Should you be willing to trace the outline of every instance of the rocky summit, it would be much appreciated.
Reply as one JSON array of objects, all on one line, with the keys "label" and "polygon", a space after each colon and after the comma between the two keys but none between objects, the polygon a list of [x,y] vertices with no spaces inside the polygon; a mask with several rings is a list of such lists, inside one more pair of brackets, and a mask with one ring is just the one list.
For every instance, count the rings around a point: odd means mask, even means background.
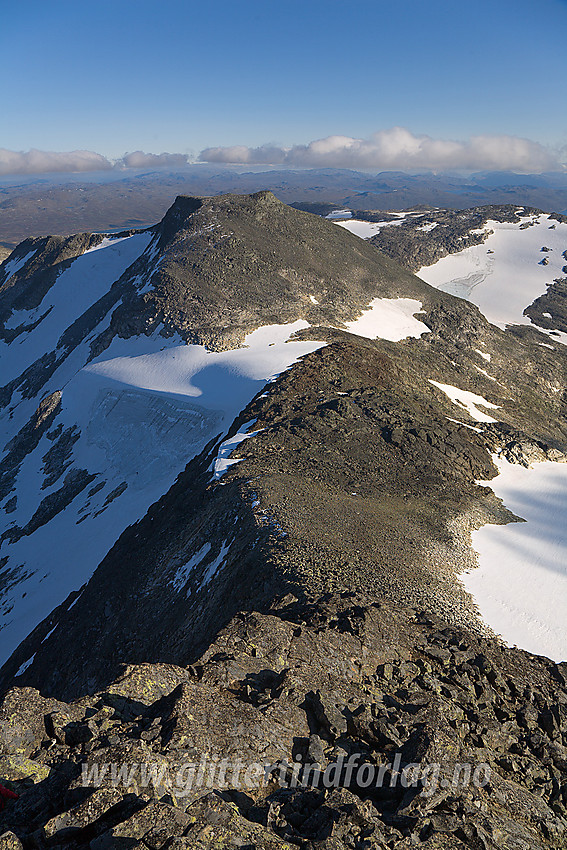
[{"label": "rocky summit", "polygon": [[456,297],[457,275],[439,284],[436,262],[468,250],[489,252],[484,280],[503,250],[489,241],[498,224],[520,239],[549,236],[534,262],[538,276],[554,266],[566,223],[537,210],[510,207],[428,212],[384,227],[368,241],[316,215],[287,207],[266,191],[251,196],[179,197],[160,223],[146,230],[28,239],[0,266],[0,354],[5,365],[2,407],[0,602],[3,611],[0,725],[0,785],[17,794],[0,813],[0,848],[240,848],[523,850],[567,847],[567,663],[509,645],[468,593],[460,577],[478,564],[470,536],[483,527],[523,522],[491,489],[502,466],[525,469],[542,464],[558,469],[567,456],[567,350],[561,340],[563,313],[560,278],[526,301],[523,321],[491,321],[473,298]]}]

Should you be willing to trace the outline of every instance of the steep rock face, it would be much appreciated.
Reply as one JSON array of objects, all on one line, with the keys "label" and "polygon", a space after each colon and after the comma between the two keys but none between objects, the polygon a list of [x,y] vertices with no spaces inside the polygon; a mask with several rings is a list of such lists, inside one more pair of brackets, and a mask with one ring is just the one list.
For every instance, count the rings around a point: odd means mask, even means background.
[{"label": "steep rock face", "polygon": [[31,310],[38,306],[59,275],[69,267],[77,257],[103,241],[103,236],[83,233],[68,237],[54,236],[26,239],[15,248],[0,272],[2,298],[0,320],[4,323],[12,311]]},{"label": "steep rock face", "polygon": [[[126,232],[106,240],[102,234],[79,234],[75,236],[35,238],[26,240],[14,250],[7,261],[0,266],[0,341],[5,368],[3,378],[6,382],[0,390],[0,406],[7,407],[17,392],[25,399],[32,399],[45,389],[47,383],[72,352],[88,338],[124,295],[128,279],[128,268],[150,243],[153,234]],[[116,249],[108,263],[98,262],[106,242]],[[15,359],[6,347],[15,341],[21,347]]]}]

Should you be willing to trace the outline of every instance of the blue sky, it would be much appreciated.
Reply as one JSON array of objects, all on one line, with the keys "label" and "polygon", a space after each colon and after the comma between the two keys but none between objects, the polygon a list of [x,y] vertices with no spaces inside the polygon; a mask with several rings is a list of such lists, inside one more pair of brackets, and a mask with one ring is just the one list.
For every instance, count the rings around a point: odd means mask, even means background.
[{"label": "blue sky", "polygon": [[[25,4],[3,3],[0,37],[0,72],[3,83],[1,148],[12,150],[70,151],[84,148],[115,159],[130,151],[171,152],[197,156],[203,148],[241,145],[252,149],[269,143],[284,148],[331,136],[368,140],[375,133],[395,127],[407,128],[411,137],[424,135],[441,140],[465,140],[478,135],[523,137],[557,151],[567,144],[566,0],[476,0],[475,4],[446,0],[365,0],[261,0],[199,3],[174,0],[99,0],[95,3],[33,0]],[[257,154],[238,154],[246,162],[257,158]]]}]

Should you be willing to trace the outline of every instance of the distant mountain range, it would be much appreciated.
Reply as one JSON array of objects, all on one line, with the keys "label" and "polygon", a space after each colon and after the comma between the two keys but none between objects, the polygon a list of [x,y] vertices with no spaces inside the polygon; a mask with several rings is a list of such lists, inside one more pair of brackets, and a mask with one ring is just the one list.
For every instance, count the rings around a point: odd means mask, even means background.
[{"label": "distant mountain range", "polygon": [[104,174],[87,179],[78,175],[66,182],[63,176],[16,180],[12,178],[0,182],[0,242],[13,246],[28,236],[116,230],[150,225],[162,217],[177,195],[216,195],[229,192],[246,193],[268,189],[286,203],[301,202],[320,203],[360,210],[399,210],[419,205],[457,209],[487,204],[512,204],[533,206],[551,212],[561,212],[567,208],[567,173],[520,175],[505,172],[472,174],[466,177],[431,173],[413,174],[398,172],[367,173],[338,169],[245,171],[227,168],[221,170],[202,164],[176,172],[157,171],[136,173],[125,176]]}]

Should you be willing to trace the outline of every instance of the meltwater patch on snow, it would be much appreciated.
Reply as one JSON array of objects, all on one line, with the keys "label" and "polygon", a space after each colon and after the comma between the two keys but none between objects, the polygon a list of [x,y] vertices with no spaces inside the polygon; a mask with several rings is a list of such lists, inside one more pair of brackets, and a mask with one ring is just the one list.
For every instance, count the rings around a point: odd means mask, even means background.
[{"label": "meltwater patch on snow", "polygon": [[397,342],[409,337],[419,338],[422,334],[431,331],[426,325],[415,318],[413,314],[423,312],[422,303],[414,299],[402,298],[393,299],[375,298],[359,318],[353,321],[344,323],[349,332],[372,339],[381,338],[393,342]]},{"label": "meltwater patch on snow", "polygon": [[350,209],[338,209],[330,212],[325,218],[331,221],[338,221],[352,218],[352,213]]},{"label": "meltwater patch on snow", "polygon": [[466,410],[472,418],[479,422],[494,422],[498,421],[478,409],[477,405],[481,405],[489,409],[498,409],[499,406],[489,402],[481,396],[471,392],[449,385],[443,384],[433,380],[428,379],[430,383],[439,389],[447,395],[453,403]]},{"label": "meltwater patch on snow", "polygon": [[472,595],[485,622],[510,645],[516,645],[533,653],[548,656],[557,662],[567,660],[567,526],[566,518],[567,492],[567,464],[546,461],[529,468],[509,463],[503,459],[494,459],[500,475],[486,482],[509,510],[526,521],[500,525],[489,524],[472,533],[472,543],[479,556],[479,566],[460,577],[466,588]]}]

